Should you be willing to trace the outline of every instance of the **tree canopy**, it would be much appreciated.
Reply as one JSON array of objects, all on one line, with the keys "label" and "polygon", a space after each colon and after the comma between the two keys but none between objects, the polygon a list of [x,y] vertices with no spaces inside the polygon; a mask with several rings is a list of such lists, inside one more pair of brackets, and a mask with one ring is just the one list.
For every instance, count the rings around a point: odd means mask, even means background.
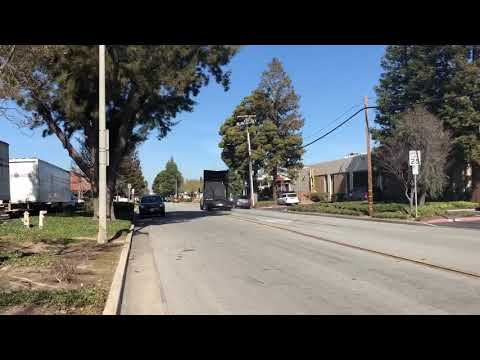
[{"label": "tree canopy", "polygon": [[304,152],[302,148],[303,139],[300,132],[304,122],[299,110],[299,96],[295,93],[292,83],[279,60],[274,58],[262,76],[259,86],[237,106],[232,115],[226,119],[220,130],[222,139],[219,145],[222,150],[222,158],[229,168],[235,171],[246,180],[248,172],[248,152],[246,134],[245,129],[239,126],[243,119],[237,119],[238,115],[256,115],[255,124],[249,127],[252,153],[252,166],[255,177],[261,170],[269,174],[275,179],[280,167],[287,169],[293,178],[302,165],[302,156]]},{"label": "tree canopy", "polygon": [[177,165],[172,157],[166,164],[165,169],[158,173],[154,180],[152,187],[152,191],[155,193],[165,197],[174,195],[176,191],[180,192],[183,184],[183,178],[181,173],[178,169]]},{"label": "tree canopy", "polygon": [[131,184],[131,188],[135,190],[135,196],[142,196],[148,193],[148,186],[147,182],[144,178],[139,159],[137,151],[135,151],[122,159],[119,166],[118,175],[116,185],[116,192],[124,196],[128,197],[128,184]]},{"label": "tree canopy", "polygon": [[376,152],[380,167],[385,173],[393,177],[402,187],[411,206],[413,202],[413,178],[412,171],[409,165],[409,150],[417,150],[421,152],[421,164],[419,174],[417,178],[419,199],[419,204],[423,205],[427,194],[433,199],[440,197],[447,183],[446,169],[448,156],[451,149],[451,141],[450,134],[444,130],[442,124],[437,118],[419,105],[401,114],[390,136],[386,138]]},{"label": "tree canopy", "polygon": [[439,46],[397,45],[387,47],[386,52],[381,64],[384,71],[376,88],[378,111],[375,122],[381,127],[375,134],[376,139],[382,143],[392,134],[402,113],[411,108],[417,103],[421,103],[428,111],[437,116],[443,127],[451,132],[454,142],[454,147],[450,157],[449,175],[451,179],[457,179],[469,162],[472,167],[473,193],[472,200],[480,202],[480,134],[478,130],[480,125],[480,45],[443,45]]},{"label": "tree canopy", "polygon": [[202,185],[201,180],[197,179],[186,179],[182,187],[182,191],[189,193],[194,193],[200,191],[198,190],[202,188]]},{"label": "tree canopy", "polygon": [[[230,73],[223,70],[237,50],[237,46],[208,45],[107,45],[106,50],[106,112],[110,149],[110,163],[107,169],[107,180],[110,193],[115,187],[116,172],[123,158],[134,150],[137,145],[146,140],[151,131],[155,129],[158,139],[164,138],[176,123],[174,119],[179,112],[193,110],[195,103],[194,98],[211,78],[228,90]],[[35,51],[40,48],[16,46],[16,50],[10,57],[12,45],[1,45],[0,50],[0,59],[9,59],[0,73],[2,88],[0,97],[14,102],[25,111],[28,126],[32,128],[44,128],[44,136],[55,134],[70,156],[89,179],[95,192],[98,185],[98,46],[68,45],[49,46],[47,51]]]}]

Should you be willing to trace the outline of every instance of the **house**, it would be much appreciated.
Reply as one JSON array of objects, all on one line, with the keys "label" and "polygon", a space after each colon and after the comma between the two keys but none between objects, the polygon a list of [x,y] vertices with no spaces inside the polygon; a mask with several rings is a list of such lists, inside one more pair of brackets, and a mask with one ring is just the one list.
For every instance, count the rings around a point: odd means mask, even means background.
[{"label": "house", "polygon": [[[295,180],[294,190],[302,197],[308,197],[310,192],[326,193],[331,201],[334,194],[345,194],[346,198],[352,189],[361,188],[368,189],[368,171],[367,154],[350,153],[342,159],[323,162],[304,167]],[[381,188],[381,179],[379,176],[376,182]]]},{"label": "house", "polygon": [[73,171],[70,171],[70,189],[73,194],[77,195],[78,199],[83,199],[84,196],[90,191],[91,191],[91,185],[89,181],[81,174],[77,172]]}]

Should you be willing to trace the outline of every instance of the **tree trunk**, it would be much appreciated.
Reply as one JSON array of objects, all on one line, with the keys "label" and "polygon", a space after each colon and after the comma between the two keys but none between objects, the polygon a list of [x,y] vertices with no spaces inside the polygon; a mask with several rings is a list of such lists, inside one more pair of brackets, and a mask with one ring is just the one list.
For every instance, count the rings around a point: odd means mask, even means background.
[{"label": "tree trunk", "polygon": [[425,205],[426,197],[426,192],[423,190],[421,190],[418,195],[418,206],[422,206]]},{"label": "tree trunk", "polygon": [[480,160],[475,160],[471,162],[472,186],[472,194],[471,201],[476,202],[480,202]]},{"label": "tree trunk", "polygon": [[114,177],[110,176],[107,180],[107,219],[108,219],[112,221],[116,220],[114,210],[114,205],[113,201],[115,192],[114,193],[115,189],[116,182]]},{"label": "tree trunk", "polygon": [[272,193],[273,201],[277,202],[277,188],[276,183],[277,173],[277,169],[275,166],[272,172],[272,178],[273,176],[272,185]]},{"label": "tree trunk", "polygon": [[410,212],[414,211],[413,210],[413,204],[414,200],[413,195],[413,190],[410,189],[410,196],[409,193],[409,187],[405,188],[405,195],[409,202],[410,208]]}]

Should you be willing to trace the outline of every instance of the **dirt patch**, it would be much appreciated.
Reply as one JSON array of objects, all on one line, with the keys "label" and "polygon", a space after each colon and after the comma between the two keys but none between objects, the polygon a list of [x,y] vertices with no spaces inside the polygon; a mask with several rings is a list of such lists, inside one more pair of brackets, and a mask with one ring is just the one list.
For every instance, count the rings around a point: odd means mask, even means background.
[{"label": "dirt patch", "polygon": [[94,239],[76,239],[75,241],[47,243],[39,242],[19,242],[10,241],[4,238],[0,239],[0,314],[101,314],[103,309],[120,253],[125,240],[125,234],[122,237],[105,245],[97,245]]}]

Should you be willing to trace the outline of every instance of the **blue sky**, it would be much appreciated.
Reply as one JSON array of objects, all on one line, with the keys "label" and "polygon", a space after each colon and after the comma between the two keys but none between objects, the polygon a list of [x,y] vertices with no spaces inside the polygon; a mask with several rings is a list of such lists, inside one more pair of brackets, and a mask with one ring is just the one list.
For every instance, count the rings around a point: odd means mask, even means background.
[{"label": "blue sky", "polygon": [[[204,169],[220,170],[226,168],[220,156],[218,131],[221,124],[232,112],[236,105],[258,85],[261,75],[273,57],[279,58],[290,77],[300,100],[301,111],[305,119],[303,134],[306,143],[336,125],[330,125],[323,131],[316,133],[354,105],[362,105],[364,95],[374,98],[374,88],[378,81],[381,71],[380,63],[385,47],[360,45],[350,46],[302,46],[298,45],[286,46],[281,45],[263,46],[244,46],[227,67],[232,72],[230,89],[227,93],[218,85],[212,81],[208,87],[204,88],[196,99],[197,103],[193,112],[180,114],[176,119],[179,123],[166,138],[158,141],[154,132],[150,137],[139,149],[143,172],[150,186],[156,174],[163,169],[167,160],[173,156],[184,176],[188,178],[198,178]],[[10,143],[10,157],[37,157],[68,169],[71,161],[55,135],[42,139],[40,131],[21,130],[3,119],[0,119],[0,140]],[[303,163],[308,164],[339,158],[351,152],[366,152],[364,118],[360,115],[340,129],[324,139],[307,148]],[[374,113],[370,111],[370,118],[373,122]],[[374,99],[369,104],[374,105]]]}]

